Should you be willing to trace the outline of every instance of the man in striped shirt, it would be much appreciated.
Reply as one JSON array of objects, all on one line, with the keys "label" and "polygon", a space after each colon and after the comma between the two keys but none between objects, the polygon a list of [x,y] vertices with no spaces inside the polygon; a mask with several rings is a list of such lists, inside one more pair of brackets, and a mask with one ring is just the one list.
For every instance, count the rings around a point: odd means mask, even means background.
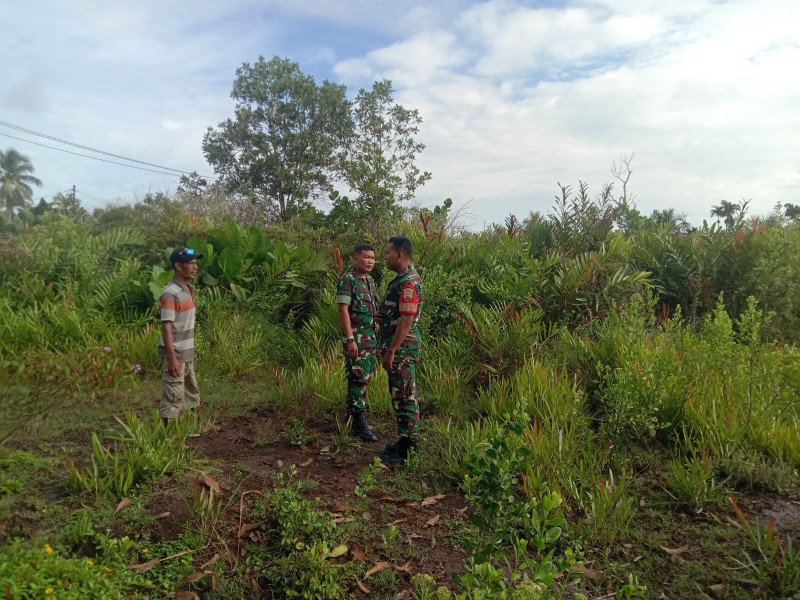
[{"label": "man in striped shirt", "polygon": [[194,366],[194,333],[196,305],[189,280],[196,277],[198,268],[198,259],[204,258],[202,254],[196,254],[192,248],[176,248],[169,257],[174,269],[175,274],[160,296],[160,317],[162,324],[162,334],[158,348],[159,356],[162,360],[162,392],[159,407],[159,415],[166,424],[169,419],[176,418],[184,409],[193,409],[199,406],[200,400]]}]

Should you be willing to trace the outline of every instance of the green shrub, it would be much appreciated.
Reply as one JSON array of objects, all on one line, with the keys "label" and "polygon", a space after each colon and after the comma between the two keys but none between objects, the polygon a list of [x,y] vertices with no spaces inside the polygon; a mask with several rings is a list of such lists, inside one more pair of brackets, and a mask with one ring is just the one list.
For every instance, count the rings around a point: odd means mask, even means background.
[{"label": "green shrub", "polygon": [[168,472],[176,472],[190,465],[194,459],[194,453],[185,446],[189,434],[196,433],[199,428],[196,414],[189,412],[165,426],[155,411],[151,416],[141,419],[129,412],[125,412],[125,420],[116,418],[123,429],[123,433],[110,437],[116,444],[112,447],[105,447],[96,433],[92,437],[91,467],[80,468],[69,458],[64,462],[68,473],[68,485],[75,491],[86,491],[94,493],[96,497],[107,496],[125,496],[135,485],[156,479]]},{"label": "green shrub", "polygon": [[0,589],[6,590],[6,597],[13,599],[54,597],[52,598],[81,600],[88,598],[124,599],[154,587],[133,571],[125,569],[124,564],[110,560],[111,556],[102,555],[96,559],[66,557],[46,544],[36,548],[28,547],[16,540],[0,549]]},{"label": "green shrub", "polygon": [[667,491],[678,502],[688,506],[695,511],[700,511],[707,507],[721,503],[724,499],[724,490],[714,477],[714,469],[709,450],[698,451],[692,447],[691,455],[684,460],[674,459],[670,462],[665,476],[668,486]]}]

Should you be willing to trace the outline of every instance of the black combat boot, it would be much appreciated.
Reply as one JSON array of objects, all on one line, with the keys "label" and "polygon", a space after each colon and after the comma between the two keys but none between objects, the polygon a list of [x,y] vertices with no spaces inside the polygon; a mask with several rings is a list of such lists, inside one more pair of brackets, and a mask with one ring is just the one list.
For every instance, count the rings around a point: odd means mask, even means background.
[{"label": "black combat boot", "polygon": [[404,436],[401,436],[396,443],[387,445],[386,450],[379,458],[383,462],[392,465],[404,464],[411,450],[416,451],[416,441]]},{"label": "black combat boot", "polygon": [[368,424],[366,420],[364,410],[356,413],[351,414],[351,425],[350,434],[355,436],[365,442],[373,442],[377,440],[377,438]]}]

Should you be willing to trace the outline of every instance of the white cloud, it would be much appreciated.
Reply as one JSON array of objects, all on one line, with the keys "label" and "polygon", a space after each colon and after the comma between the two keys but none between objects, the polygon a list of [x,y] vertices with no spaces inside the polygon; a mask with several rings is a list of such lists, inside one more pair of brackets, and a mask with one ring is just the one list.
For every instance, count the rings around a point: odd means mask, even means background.
[{"label": "white cloud", "polygon": [[632,187],[644,212],[667,205],[688,213],[695,222],[707,217],[711,203],[752,197],[755,214],[768,212],[775,203],[799,199],[800,115],[796,110],[800,96],[800,81],[792,75],[800,58],[800,7],[794,1],[762,3],[732,2],[722,4],[676,3],[688,10],[635,3],[620,11],[614,2],[577,4],[565,9],[531,9],[504,2],[488,2],[468,9],[451,30],[457,38],[449,44],[470,62],[447,67],[447,48],[428,47],[428,62],[445,66],[426,84],[394,65],[404,59],[402,42],[368,54],[362,61],[372,66],[371,77],[393,72],[400,100],[420,109],[425,119],[423,140],[429,145],[421,160],[435,178],[418,196],[423,203],[434,203],[449,195],[459,202],[471,201],[472,210],[489,220],[500,221],[505,214],[549,209],[558,182],[576,184],[578,179],[588,180],[596,192],[610,178],[609,165],[622,153],[636,151]]},{"label": "white cloud", "polygon": [[456,43],[456,36],[452,33],[440,30],[426,32],[390,46],[369,52],[365,57],[345,60],[335,65],[334,72],[346,81],[370,83],[372,80],[385,77],[393,80],[413,82],[414,86],[425,85],[444,70],[454,69],[464,63],[466,56]]},{"label": "white cloud", "polygon": [[[314,0],[235,0],[223,3],[143,0],[137,4],[33,1],[9,5],[3,16],[15,24],[0,40],[0,67],[5,85],[0,101],[4,120],[61,137],[174,168],[208,172],[200,147],[204,129],[231,115],[233,104],[228,96],[235,69],[243,62],[277,54],[291,57],[319,78],[332,77],[356,89],[384,76],[393,80],[400,102],[419,109],[424,118],[421,167],[434,173],[434,180],[420,192],[420,202],[469,201],[481,220],[500,221],[506,214],[549,209],[558,182],[576,184],[579,178],[588,180],[595,191],[610,178],[609,164],[622,153],[636,151],[632,186],[643,210],[671,206],[701,220],[713,202],[753,197],[754,212],[766,212],[777,200],[800,202],[800,81],[794,74],[800,61],[800,5],[794,0],[748,1],[574,0],[544,9],[513,0],[421,2]],[[174,186],[173,178],[97,163],[0,137],[0,148],[11,145],[30,155],[48,193],[73,185],[101,198],[128,197]]]},{"label": "white cloud", "polygon": [[459,22],[467,38],[477,42],[481,56],[474,67],[477,73],[495,78],[514,75],[532,70],[549,71],[569,65],[580,65],[583,61],[594,60],[634,46],[651,38],[658,29],[658,19],[651,15],[636,15],[614,14],[606,16],[584,7],[560,9],[534,9],[516,6],[503,2],[486,2],[466,12]]}]

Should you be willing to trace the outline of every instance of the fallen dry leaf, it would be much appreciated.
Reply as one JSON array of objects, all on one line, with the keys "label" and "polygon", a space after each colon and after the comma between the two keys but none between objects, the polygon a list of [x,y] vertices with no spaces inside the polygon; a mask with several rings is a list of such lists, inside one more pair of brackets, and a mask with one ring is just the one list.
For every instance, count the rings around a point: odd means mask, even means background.
[{"label": "fallen dry leaf", "polygon": [[407,536],[413,539],[417,539],[422,538],[422,536],[418,534],[414,533],[412,533]]},{"label": "fallen dry leaf", "polygon": [[258,522],[256,523],[244,524],[240,526],[235,526],[233,533],[236,538],[241,538],[247,533],[253,530],[258,528],[263,522]]},{"label": "fallen dry leaf", "polygon": [[330,446],[325,446],[320,449],[320,454],[325,454],[330,452]]},{"label": "fallen dry leaf", "polygon": [[366,558],[365,553],[361,550],[353,548],[352,549],[351,547],[350,552],[354,557],[362,562],[366,562]]},{"label": "fallen dry leaf", "polygon": [[441,515],[437,514],[426,521],[426,527],[432,527],[436,525],[436,524],[439,520],[441,516]]},{"label": "fallen dry leaf", "polygon": [[174,598],[177,600],[199,600],[199,596],[195,593],[190,591],[180,591],[175,594]]},{"label": "fallen dry leaf", "polygon": [[389,566],[390,563],[383,561],[378,562],[365,573],[364,580],[371,576],[383,570]]},{"label": "fallen dry leaf", "polygon": [[394,501],[394,499],[392,496],[388,495],[380,498],[378,499],[381,501]]},{"label": "fallen dry leaf", "polygon": [[389,526],[395,525],[400,523],[407,522],[408,520],[408,518],[399,518],[389,523]]},{"label": "fallen dry leaf", "polygon": [[407,500],[402,504],[406,507],[414,507],[417,505],[417,501],[413,500]]},{"label": "fallen dry leaf", "polygon": [[212,583],[212,590],[216,590],[218,585],[218,581],[217,576],[213,573],[209,571],[208,573],[211,575]]},{"label": "fallen dry leaf", "polygon": [[202,479],[205,485],[214,490],[215,494],[219,495],[221,493],[221,489],[217,481],[205,473],[201,473]]},{"label": "fallen dry leaf", "polygon": [[430,548],[432,549],[436,547],[437,543],[435,536],[432,535],[431,538],[431,543]]},{"label": "fallen dry leaf", "polygon": [[310,465],[313,461],[313,458],[309,458],[309,459],[299,464],[300,467],[306,467]]},{"label": "fallen dry leaf", "polygon": [[389,468],[388,466],[381,462],[378,466],[382,469],[384,470],[388,470]]},{"label": "fallen dry leaf", "polygon": [[725,590],[726,584],[722,583],[718,584],[712,585],[711,584],[710,589],[715,592],[721,592]]},{"label": "fallen dry leaf", "polygon": [[209,420],[206,420],[203,424],[201,429],[201,433],[206,433],[211,430],[217,430],[220,428],[214,424]]},{"label": "fallen dry leaf", "polygon": [[331,512],[337,513],[344,512],[352,510],[356,510],[355,508],[347,505],[339,505],[332,508]]},{"label": "fallen dry leaf", "polygon": [[251,588],[253,592],[256,599],[260,600],[261,596],[261,592],[259,587],[255,579],[251,577],[250,584],[251,584]]},{"label": "fallen dry leaf", "polygon": [[131,502],[130,498],[126,497],[120,501],[116,507],[115,512],[116,513],[125,508],[128,506],[130,506]]},{"label": "fallen dry leaf", "polygon": [[689,543],[687,542],[681,546],[677,548],[673,549],[662,546],[660,547],[669,554],[673,556],[683,553],[689,549]]},{"label": "fallen dry leaf", "polygon": [[200,566],[200,569],[206,569],[207,567],[212,565],[216,563],[220,558],[220,554],[216,553],[211,559],[204,563]]},{"label": "fallen dry leaf", "polygon": [[445,494],[438,494],[433,496],[427,497],[422,501],[421,506],[428,506],[434,504],[440,500],[445,498]]},{"label": "fallen dry leaf", "polygon": [[583,567],[573,566],[571,570],[572,572],[582,574],[588,579],[592,580],[596,579],[601,575],[597,571],[587,568]]},{"label": "fallen dry leaf", "polygon": [[370,591],[360,580],[356,579],[356,583],[358,588],[365,594],[369,594],[371,592]]},{"label": "fallen dry leaf", "polygon": [[346,523],[353,522],[353,518],[345,517],[339,517],[332,519],[333,524],[334,523]]},{"label": "fallen dry leaf", "polygon": [[637,562],[643,558],[643,555],[640,555],[636,557],[633,562]]},{"label": "fallen dry leaf", "polygon": [[462,513],[462,514],[466,512],[467,511],[469,507],[467,506],[464,507],[460,509],[457,509],[457,512]]},{"label": "fallen dry leaf", "polygon": [[411,596],[410,595],[410,591],[408,590],[404,590],[400,592],[399,592],[394,596],[393,600],[410,600]]},{"label": "fallen dry leaf", "polygon": [[160,561],[160,559],[152,559],[152,560],[139,564],[128,566],[125,568],[135,570],[140,573],[144,573],[150,570],[156,566]]},{"label": "fallen dry leaf", "polygon": [[407,573],[410,577],[412,574],[411,570],[410,568],[412,560],[410,559],[403,564],[404,565],[394,567],[397,571],[401,571]]},{"label": "fallen dry leaf", "polygon": [[183,579],[183,583],[191,583],[196,582],[205,577],[207,574],[201,571],[197,571],[187,576]]},{"label": "fallen dry leaf", "polygon": [[169,517],[171,513],[169,511],[165,511],[156,516],[156,519],[160,519],[164,518]]}]

